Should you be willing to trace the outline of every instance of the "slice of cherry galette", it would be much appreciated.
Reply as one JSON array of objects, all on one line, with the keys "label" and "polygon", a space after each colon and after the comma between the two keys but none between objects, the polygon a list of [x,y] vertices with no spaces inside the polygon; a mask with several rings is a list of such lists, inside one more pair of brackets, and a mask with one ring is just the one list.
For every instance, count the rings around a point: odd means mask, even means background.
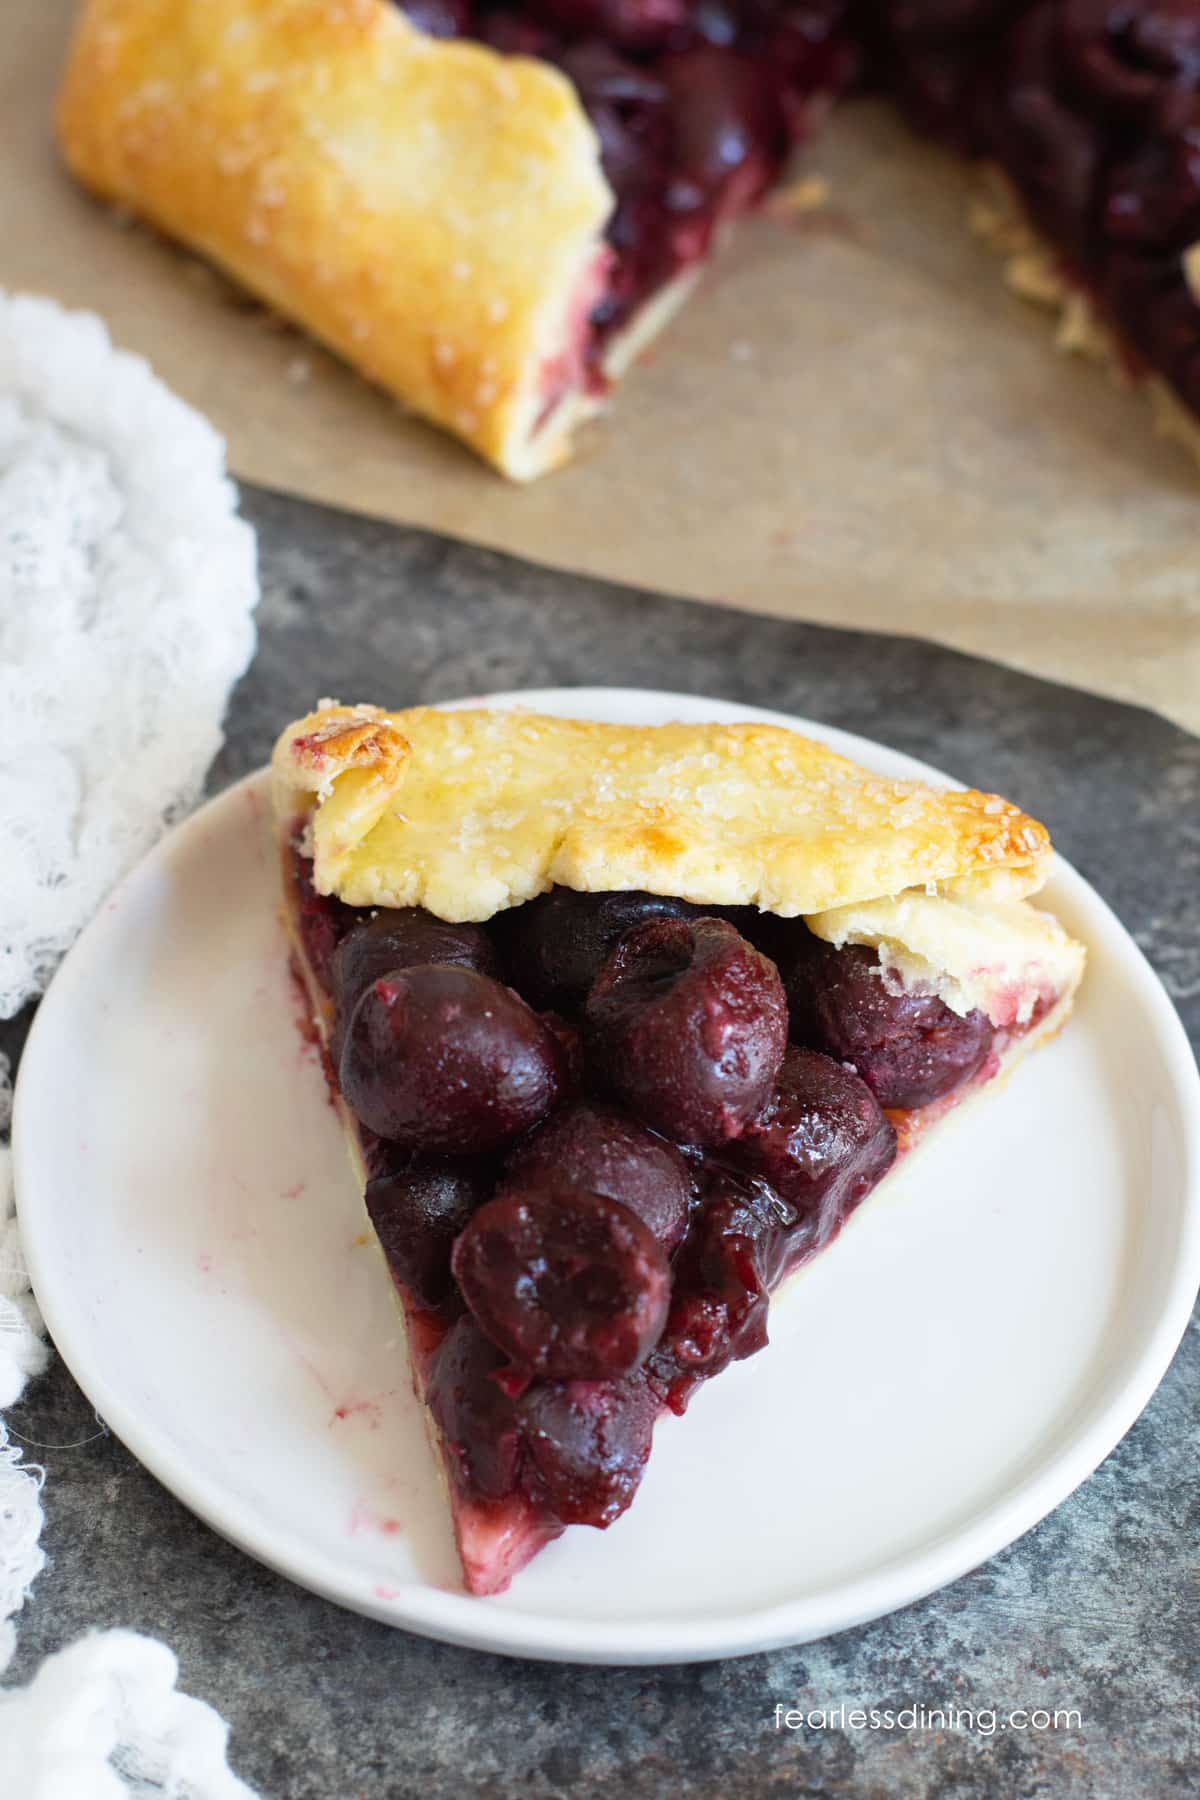
[{"label": "slice of cherry galette", "polygon": [[1084,949],[1027,898],[1046,881],[1051,849],[1045,828],[999,797],[883,778],[786,729],[760,724],[618,726],[501,710],[397,712],[325,703],[281,736],[272,763],[287,923],[371,1220],[406,1320],[412,1370],[447,1489],[467,1589],[493,1594],[569,1523],[610,1524],[633,1500],[662,1408],[681,1413],[698,1384],[766,1345],[769,1295],[824,1245],[926,1126],[1060,1027],[1083,973]]}]

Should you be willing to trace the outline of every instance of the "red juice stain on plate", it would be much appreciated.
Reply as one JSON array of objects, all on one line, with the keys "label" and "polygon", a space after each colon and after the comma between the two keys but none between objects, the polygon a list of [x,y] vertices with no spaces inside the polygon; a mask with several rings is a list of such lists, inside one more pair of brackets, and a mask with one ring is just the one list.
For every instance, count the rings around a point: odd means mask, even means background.
[{"label": "red juice stain on plate", "polygon": [[358,1417],[365,1419],[369,1429],[376,1430],[380,1428],[382,1413],[382,1399],[365,1399],[347,1401],[335,1407],[329,1423],[331,1428],[336,1424]]},{"label": "red juice stain on plate", "polygon": [[354,1536],[364,1532],[375,1532],[387,1536],[398,1536],[403,1530],[402,1522],[395,1516],[382,1514],[364,1500],[357,1500],[352,1507],[346,1526],[348,1535]]}]

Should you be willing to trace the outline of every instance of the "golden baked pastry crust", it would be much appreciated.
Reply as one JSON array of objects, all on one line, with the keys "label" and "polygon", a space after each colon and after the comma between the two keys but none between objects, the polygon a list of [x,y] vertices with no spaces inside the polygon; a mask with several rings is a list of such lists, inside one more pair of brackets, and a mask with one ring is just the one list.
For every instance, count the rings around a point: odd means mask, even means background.
[{"label": "golden baked pastry crust", "polygon": [[[481,44],[424,37],[389,0],[84,0],[60,97],[57,128],[63,153],[74,174],[102,197],[123,203],[218,263],[414,409],[455,433],[512,477],[529,478],[563,459],[572,418],[588,404],[569,379],[596,281],[608,258],[601,234],[614,201],[600,168],[596,138],[569,80],[545,63],[499,55]],[[563,402],[541,417],[560,388]]]},{"label": "golden baked pastry crust", "polygon": [[919,889],[983,900],[1021,897],[1043,885],[1051,847],[1045,827],[997,796],[880,777],[791,730],[764,724],[615,725],[497,709],[384,711],[327,703],[283,732],[273,756],[276,809],[283,820],[308,816],[316,889],[356,905],[421,905],[448,920],[484,920],[557,884],[587,891],[642,889],[715,905],[750,904],[785,916],[814,915]]}]

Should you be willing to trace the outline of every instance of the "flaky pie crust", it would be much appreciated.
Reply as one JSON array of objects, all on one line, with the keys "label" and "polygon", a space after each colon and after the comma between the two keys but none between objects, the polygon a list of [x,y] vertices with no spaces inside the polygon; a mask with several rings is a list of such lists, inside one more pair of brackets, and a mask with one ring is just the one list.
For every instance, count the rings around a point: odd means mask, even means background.
[{"label": "flaky pie crust", "polygon": [[485,920],[558,884],[585,891],[640,889],[716,906],[749,904],[785,917],[803,916],[811,930],[836,945],[859,944],[876,949],[884,978],[906,989],[935,992],[960,1014],[980,1007],[999,1028],[1023,1028],[1050,1004],[1064,1017],[1083,973],[1084,952],[1055,919],[1027,902],[1048,878],[1052,852],[1045,827],[999,796],[882,777],[789,729],[763,723],[616,725],[503,709],[386,711],[326,702],[280,735],[272,763],[275,811],[285,829],[303,832],[317,891],[359,906],[421,906],[450,921]]},{"label": "flaky pie crust", "polygon": [[1032,893],[1044,881],[1051,840],[1041,824],[998,796],[881,777],[789,729],[758,723],[618,725],[501,709],[383,711],[327,703],[283,732],[273,755],[274,778],[282,810],[311,810],[315,887],[355,905],[420,905],[448,920],[484,920],[557,884],[588,891],[636,888],[714,904],[749,904],[786,916],[813,914],[931,884]]}]

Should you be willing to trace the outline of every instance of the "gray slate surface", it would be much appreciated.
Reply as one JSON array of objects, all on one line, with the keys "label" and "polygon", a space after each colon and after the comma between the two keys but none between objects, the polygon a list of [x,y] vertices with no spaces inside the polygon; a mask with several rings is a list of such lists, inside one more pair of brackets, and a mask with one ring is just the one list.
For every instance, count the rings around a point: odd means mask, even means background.
[{"label": "gray slate surface", "polygon": [[[432,1644],[343,1612],[262,1569],[189,1516],[106,1431],[60,1364],[28,1393],[10,1421],[45,1467],[48,1566],[22,1619],[16,1678],[89,1625],[124,1624],[162,1636],[179,1651],[184,1688],[212,1700],[231,1721],[234,1766],[273,1800],[397,1800],[401,1796],[517,1795],[852,1796],[859,1800],[1158,1797],[1200,1794],[1200,1714],[1196,1697],[1200,1612],[1200,1504],[1195,1483],[1200,1342],[1194,1323],[1166,1380],[1134,1430],[1079,1493],[1010,1550],[930,1600],[821,1644],[710,1665],[656,1669],[576,1669],[513,1661]],[[502,557],[246,489],[245,508],[260,532],[264,581],[260,651],[234,702],[229,741],[211,777],[214,790],[264,760],[278,727],[324,693],[402,703],[529,685],[608,683],[667,687],[771,705],[863,732],[1010,795],[1047,820],[1060,847],[1112,903],[1161,973],[1196,1041],[1200,1026],[1200,742],[1152,716],[920,643],[757,619],[531,569]],[[1056,1732],[776,1731],[774,1707],[849,1706],[1076,1707],[1083,1728]],[[0,1048],[18,1045],[21,1023],[0,1033]]]}]

